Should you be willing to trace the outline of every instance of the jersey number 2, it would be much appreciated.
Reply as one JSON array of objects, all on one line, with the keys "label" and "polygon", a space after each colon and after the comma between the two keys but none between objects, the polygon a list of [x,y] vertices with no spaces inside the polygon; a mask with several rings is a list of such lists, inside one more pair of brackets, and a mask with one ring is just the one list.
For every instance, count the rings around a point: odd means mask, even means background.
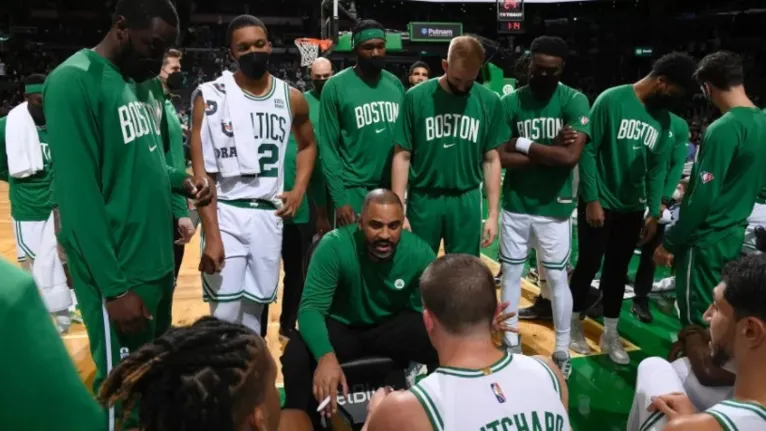
[{"label": "jersey number 2", "polygon": [[258,148],[260,171],[259,177],[273,178],[278,177],[279,171],[279,148],[276,144],[270,143],[263,143]]}]

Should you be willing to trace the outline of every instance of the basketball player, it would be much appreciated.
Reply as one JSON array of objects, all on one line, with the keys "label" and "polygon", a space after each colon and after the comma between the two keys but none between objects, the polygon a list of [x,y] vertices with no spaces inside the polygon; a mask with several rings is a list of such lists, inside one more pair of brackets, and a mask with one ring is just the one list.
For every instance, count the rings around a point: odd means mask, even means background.
[{"label": "basketball player", "polygon": [[[211,199],[211,189],[204,178],[191,178],[183,172],[169,170],[164,153],[168,149],[161,133],[163,93],[156,77],[166,50],[178,35],[178,17],[170,0],[121,0],[117,4],[111,29],[96,48],[78,51],[55,69],[47,79],[43,91],[44,109],[48,130],[48,141],[55,164],[54,192],[60,213],[62,228],[58,238],[66,253],[69,270],[87,331],[96,372],[93,385],[96,390],[111,369],[120,359],[166,330],[170,325],[173,286],[172,211],[170,190],[183,191],[203,205]],[[115,412],[111,408],[104,429],[114,427]]]},{"label": "basketball player", "polygon": [[[640,262],[635,278],[634,286],[635,296],[632,302],[631,313],[644,323],[652,323],[653,317],[650,310],[648,296],[652,289],[656,267],[653,262],[654,249],[661,244],[665,229],[665,224],[658,224],[657,233],[651,241],[645,243],[641,248]],[[689,128],[685,120],[671,112],[670,114],[671,120],[670,135],[672,146],[669,162],[669,169],[664,184],[660,211],[663,213],[673,205],[672,197],[681,179],[688,154]]]},{"label": "basketball player", "polygon": [[492,318],[497,302],[492,274],[479,258],[467,255],[453,254],[441,257],[428,267],[422,276],[420,285],[424,310],[422,317],[430,339],[438,353],[441,367],[407,391],[395,392],[387,395],[385,390],[379,391],[369,404],[370,413],[366,427],[367,431],[498,430],[570,430],[570,425],[567,411],[568,393],[565,380],[555,365],[547,358],[520,355],[497,349],[493,343],[491,334]]},{"label": "basketball player", "polygon": [[[570,372],[568,348],[570,340],[572,301],[567,272],[571,245],[571,216],[574,209],[573,169],[577,164],[590,134],[589,119],[589,104],[586,96],[560,82],[568,50],[566,42],[559,37],[541,36],[533,41],[530,48],[531,60],[528,85],[502,98],[506,121],[511,131],[511,140],[500,153],[506,172],[503,194],[502,238],[500,250],[504,276],[502,298],[511,303],[511,311],[516,311],[521,297],[521,279],[531,244],[537,251],[537,261],[543,266],[552,297],[553,315],[556,337],[553,359],[566,376]],[[506,344],[520,354],[521,350],[518,334],[506,333]],[[515,326],[518,320],[514,318],[509,325]]]},{"label": "basketball player", "polygon": [[742,253],[745,254],[762,252],[766,252],[766,189],[762,189],[757,198],[753,210],[747,220],[747,224],[744,241],[742,248]]},{"label": "basketball player", "polygon": [[[569,348],[584,355],[590,352],[584,336],[580,316],[587,308],[587,293],[604,257],[600,283],[603,299],[605,330],[600,341],[601,348],[616,364],[627,364],[631,361],[624,349],[617,328],[626,282],[627,268],[637,243],[650,241],[655,234],[670,151],[670,117],[667,109],[679,103],[690,88],[696,62],[689,56],[681,53],[670,53],[657,60],[648,75],[636,83],[614,87],[603,92],[596,100],[591,111],[591,141],[584,149],[579,166],[580,173],[578,215],[578,261],[570,281],[573,299],[572,341]],[[647,206],[650,214],[644,219]]]},{"label": "basketball player", "polygon": [[299,410],[311,416],[316,428],[320,425],[316,406],[329,395],[332,404],[323,412],[328,416],[337,412],[337,396],[339,386],[343,387],[343,394],[348,397],[348,387],[341,367],[342,363],[372,355],[390,357],[404,367],[413,362],[430,365],[438,363],[437,355],[430,343],[422,320],[419,281],[421,274],[435,258],[435,253],[422,239],[403,229],[404,218],[402,202],[389,190],[377,189],[367,194],[358,223],[338,228],[323,237],[311,259],[298,317],[299,333],[295,333],[288,343],[281,359],[286,393],[284,408]]},{"label": "basketball player", "polygon": [[352,29],[352,45],[357,58],[357,64],[340,72],[327,82],[322,90],[319,141],[323,171],[336,213],[335,222],[340,226],[353,223],[360,211],[366,194],[374,188],[388,187],[395,125],[405,90],[399,78],[384,69],[386,52],[386,35],[384,27],[374,20],[361,20]]},{"label": "basketball player", "polygon": [[[140,429],[171,431],[206,430],[242,430],[277,431],[280,427],[280,400],[275,383],[278,371],[264,340],[244,326],[219,320],[213,317],[203,317],[192,325],[173,328],[161,338],[124,359],[114,370],[100,392],[99,401],[110,405],[120,402],[130,405],[140,405],[142,414]],[[201,390],[206,396],[200,396]]]},{"label": "basketball player", "polygon": [[[54,430],[71,431],[104,430],[104,413],[93,399],[91,393],[82,382],[62,341],[51,323],[32,276],[0,258],[0,277],[2,284],[0,291],[0,338],[3,344],[0,356],[0,379],[2,386],[0,393],[0,421],[3,430],[27,430],[31,431]],[[46,409],[43,413],[33,405]]]},{"label": "basketball player", "polygon": [[[172,154],[166,154],[167,159],[173,162],[173,168],[182,172],[186,171],[186,163],[183,146],[183,133],[178,115],[171,98],[175,93],[184,88],[184,78],[180,61],[183,53],[175,49],[170,49],[165,55],[159,77],[162,84],[165,96],[164,105],[164,115],[167,120],[167,138],[170,142],[169,150]],[[189,216],[187,199],[183,194],[173,193],[172,197],[173,213],[173,225],[175,229],[174,240],[174,274],[177,279],[183,258],[185,245],[190,241],[196,231],[196,227]]]},{"label": "basketball player", "polygon": [[722,112],[723,116],[711,124],[705,133],[680,210],[679,219],[655,252],[655,260],[658,264],[669,265],[675,261],[676,273],[676,295],[682,323],[704,325],[703,313],[712,302],[713,289],[720,278],[721,271],[727,262],[735,259],[740,255],[747,219],[753,210],[758,194],[766,182],[766,150],[762,148],[766,139],[766,116],[748,98],[743,84],[744,76],[741,59],[736,53],[720,51],[703,58],[695,76],[706,98]]},{"label": "basketball player", "polygon": [[[297,315],[304,283],[304,274],[303,265],[314,234],[323,235],[332,229],[327,216],[326,201],[327,193],[321,167],[316,165],[313,171],[308,191],[293,217],[285,219],[282,243],[282,257],[284,269],[282,304],[279,333],[281,337],[289,339],[295,329]],[[310,74],[314,88],[303,93],[309,108],[309,120],[314,127],[318,125],[321,93],[325,82],[333,75],[332,63],[327,58],[319,58],[312,63]],[[299,146],[291,133],[285,155],[285,190],[294,188],[296,172],[296,157]],[[313,207],[316,215],[316,226],[310,222],[310,203]],[[264,318],[268,317],[268,305],[264,310]]]},{"label": "basketball player", "polygon": [[408,80],[410,87],[414,87],[415,85],[419,84],[428,80],[430,76],[430,69],[426,63],[422,61],[417,61],[412,64],[409,70],[408,76]]},{"label": "basketball player", "polygon": [[[25,102],[13,109],[9,115],[0,119],[0,150],[2,154],[1,179],[9,183],[9,196],[13,229],[16,241],[17,259],[27,271],[31,271],[34,260],[37,254],[43,235],[43,225],[52,212],[49,202],[51,179],[51,159],[48,144],[46,123],[42,105],[42,89],[46,76],[42,74],[33,74],[24,79]],[[32,130],[29,135],[35,135],[40,144],[36,146],[41,154],[39,166],[31,165],[25,151],[32,143],[17,142],[24,139],[26,131],[22,130],[20,135],[18,129],[28,125]],[[14,127],[8,127],[9,117],[16,119]],[[32,120],[22,122],[23,117]]]},{"label": "basketball player", "polygon": [[[403,202],[407,193],[407,216],[404,227],[425,240],[437,254],[443,238],[446,253],[462,253],[479,256],[481,247],[486,247],[493,243],[497,235],[500,182],[500,159],[496,149],[508,139],[507,128],[503,122],[502,109],[498,95],[483,86],[474,84],[485,58],[484,48],[479,41],[471,36],[459,36],[450,41],[447,59],[441,62],[445,74],[413,88],[405,95],[394,139],[395,145],[392,172],[392,189]],[[487,191],[488,217],[482,228],[482,180]]]},{"label": "basketball player", "polygon": [[[210,304],[211,314],[223,320],[244,324],[259,334],[261,330],[261,316],[264,305],[275,300],[279,278],[284,219],[293,217],[301,204],[310,179],[316,155],[313,129],[309,117],[309,108],[303,94],[269,73],[267,68],[271,49],[265,25],[253,15],[239,15],[229,24],[227,37],[229,53],[238,66],[236,73],[227,72],[214,81],[202,84],[193,96],[194,104],[191,141],[192,160],[195,174],[207,176],[216,186],[217,196],[210,207],[199,209],[204,231],[204,248],[200,266],[203,284],[203,299]],[[285,192],[285,156],[291,131],[295,136],[297,146],[295,182],[291,190]],[[236,172],[231,169],[232,158],[237,168]],[[246,166],[248,160],[256,166]],[[222,266],[225,251],[226,266]]]},{"label": "basketball player", "polygon": [[766,387],[762,384],[766,379],[766,371],[763,366],[766,356],[766,300],[763,287],[766,282],[766,256],[753,254],[728,264],[723,273],[723,281],[714,288],[714,300],[704,314],[704,318],[710,325],[710,354],[716,367],[732,364],[737,375],[732,398],[698,413],[693,402],[685,395],[680,387],[670,388],[673,393],[659,396],[654,400],[643,422],[642,430],[661,429],[650,425],[671,421],[663,430],[670,431],[705,431],[760,430],[766,428]]}]

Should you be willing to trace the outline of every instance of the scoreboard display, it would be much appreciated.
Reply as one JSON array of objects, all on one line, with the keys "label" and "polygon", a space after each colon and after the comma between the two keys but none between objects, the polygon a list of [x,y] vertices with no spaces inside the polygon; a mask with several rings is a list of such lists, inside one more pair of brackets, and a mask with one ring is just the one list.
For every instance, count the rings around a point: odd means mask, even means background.
[{"label": "scoreboard display", "polygon": [[501,34],[517,34],[524,33],[525,28],[524,23],[524,0],[497,0],[497,11],[498,33]]}]

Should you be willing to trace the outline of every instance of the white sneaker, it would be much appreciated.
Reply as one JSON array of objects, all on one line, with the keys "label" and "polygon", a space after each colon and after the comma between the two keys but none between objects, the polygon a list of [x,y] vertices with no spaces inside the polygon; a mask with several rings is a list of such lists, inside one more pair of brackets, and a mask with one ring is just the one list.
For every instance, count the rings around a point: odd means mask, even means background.
[{"label": "white sneaker", "polygon": [[621,338],[616,334],[611,334],[605,331],[602,335],[599,344],[602,352],[607,353],[612,361],[620,365],[626,365],[630,364],[630,358],[628,354],[625,350]]},{"label": "white sneaker", "polygon": [[588,344],[584,334],[584,332],[582,320],[578,319],[574,319],[571,324],[571,337],[569,347],[572,350],[580,354],[586,355],[592,353],[592,350]]}]

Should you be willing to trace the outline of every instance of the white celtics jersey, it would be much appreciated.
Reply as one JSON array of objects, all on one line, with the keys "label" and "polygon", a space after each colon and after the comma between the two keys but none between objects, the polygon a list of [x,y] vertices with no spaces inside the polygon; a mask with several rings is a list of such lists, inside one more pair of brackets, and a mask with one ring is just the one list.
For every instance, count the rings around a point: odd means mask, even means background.
[{"label": "white celtics jersey", "polygon": [[[252,149],[257,155],[260,171],[257,175],[224,177],[219,175],[216,184],[218,200],[253,200],[257,199],[276,201],[276,197],[284,191],[284,159],[292,125],[292,114],[290,104],[290,86],[282,80],[272,76],[270,90],[262,96],[255,96],[243,90],[248,116],[252,122],[254,138],[254,145]],[[233,136],[234,131],[231,122],[231,118],[221,118],[222,132],[228,136]],[[225,97],[225,90],[222,77],[212,83],[219,96]]]},{"label": "white celtics jersey", "polygon": [[561,401],[559,380],[544,361],[531,357],[507,353],[502,359],[487,369],[475,370],[441,367],[410,389],[420,402],[436,431],[462,431],[539,430],[566,431],[571,430],[568,415]]},{"label": "white celtics jersey", "polygon": [[706,413],[714,417],[724,431],[759,431],[766,430],[766,408],[756,403],[748,402],[742,402],[731,400],[726,400],[706,410]]}]

